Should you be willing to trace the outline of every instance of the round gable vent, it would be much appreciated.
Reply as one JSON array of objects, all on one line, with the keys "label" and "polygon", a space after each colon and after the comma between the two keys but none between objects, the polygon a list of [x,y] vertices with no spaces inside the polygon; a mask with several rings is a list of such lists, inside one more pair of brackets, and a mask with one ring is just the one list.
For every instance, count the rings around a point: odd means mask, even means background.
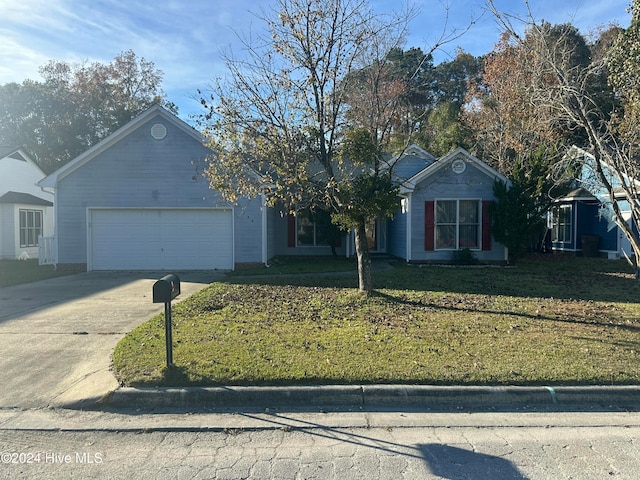
[{"label": "round gable vent", "polygon": [[466,165],[465,161],[461,158],[457,158],[452,162],[451,167],[454,173],[459,174],[463,173],[466,169]]},{"label": "round gable vent", "polygon": [[160,123],[155,123],[151,128],[151,134],[153,138],[157,140],[161,140],[165,138],[167,133],[167,129],[164,125]]}]

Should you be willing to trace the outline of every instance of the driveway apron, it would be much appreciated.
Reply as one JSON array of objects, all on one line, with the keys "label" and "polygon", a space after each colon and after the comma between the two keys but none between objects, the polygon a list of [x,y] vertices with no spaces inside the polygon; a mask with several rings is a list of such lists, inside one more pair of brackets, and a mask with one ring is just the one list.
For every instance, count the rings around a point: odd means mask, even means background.
[{"label": "driveway apron", "polygon": [[[88,272],[15,286],[0,288],[0,378],[2,382],[0,390],[0,408],[31,408],[81,406],[93,404],[109,392],[119,387],[111,369],[111,355],[116,344],[129,331],[163,310],[163,304],[152,304],[152,284],[168,272]],[[174,302],[179,302],[222,276],[216,272],[175,272],[181,279],[181,294]]]}]

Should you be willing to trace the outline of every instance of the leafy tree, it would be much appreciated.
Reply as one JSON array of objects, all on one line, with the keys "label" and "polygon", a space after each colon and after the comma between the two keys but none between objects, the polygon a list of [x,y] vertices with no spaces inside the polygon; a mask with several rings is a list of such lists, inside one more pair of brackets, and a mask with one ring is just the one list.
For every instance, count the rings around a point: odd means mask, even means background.
[{"label": "leafy tree", "polygon": [[398,113],[394,126],[394,135],[396,143],[401,149],[407,140],[419,132],[425,123],[429,112],[433,107],[435,102],[434,91],[434,67],[431,53],[418,48],[413,47],[405,51],[397,47],[390,50],[385,59],[390,68],[389,77],[400,84],[404,89],[399,100],[402,102],[402,108]]},{"label": "leafy tree", "polygon": [[[399,14],[375,15],[366,0],[278,0],[277,7],[261,16],[268,28],[268,35],[245,39],[246,58],[238,59],[232,53],[226,54],[228,77],[215,81],[211,96],[200,100],[208,112],[201,118],[213,152],[207,171],[212,187],[221,191],[228,200],[235,200],[240,195],[263,195],[268,203],[292,211],[319,206],[332,212],[332,221],[344,229],[354,229],[360,291],[372,291],[369,250],[365,234],[366,225],[373,219],[389,217],[398,207],[397,188],[384,155],[391,139],[404,129],[411,130],[413,123],[407,121],[407,100],[412,92],[410,86],[421,74],[421,63],[430,62],[430,53],[411,52],[407,61],[417,66],[407,77],[398,66],[398,51],[406,35],[406,26],[416,12],[410,9]],[[434,48],[460,36],[455,30],[448,36],[446,30]]]},{"label": "leafy tree", "polygon": [[425,124],[418,135],[427,150],[437,156],[442,156],[459,146],[469,149],[473,146],[472,134],[471,130],[465,123],[463,119],[463,109],[470,84],[477,82],[479,77],[481,59],[473,56],[459,49],[453,61],[439,63],[434,69],[434,94],[435,104],[429,113]]},{"label": "leafy tree", "polygon": [[162,73],[149,61],[138,57],[130,50],[121,53],[109,64],[96,63],[72,65],[63,61],[50,61],[39,69],[43,81],[25,80],[22,84],[12,83],[0,85],[0,143],[12,145],[22,145],[31,153],[45,172],[50,172],[63,165],[120,127],[155,103],[163,103],[173,111],[177,111],[174,105],[163,100],[164,96],[160,88]]},{"label": "leafy tree", "polygon": [[452,103],[461,108],[466,101],[469,84],[479,81],[481,73],[481,69],[483,57],[476,57],[460,49],[458,49],[453,60],[446,62],[442,62],[435,67],[434,76],[435,102],[438,104],[445,102]]},{"label": "leafy tree", "polygon": [[617,131],[625,142],[631,145],[640,145],[640,10],[640,4],[639,0],[634,0],[632,7],[632,18],[631,25],[625,30],[619,34],[610,52],[607,65],[610,73],[608,79],[618,96],[621,104],[617,112],[613,122],[616,126]]},{"label": "leafy tree", "polygon": [[484,160],[507,176],[511,175],[518,157],[535,148],[543,141],[555,141],[557,134],[549,123],[541,115],[530,102],[531,73],[526,67],[529,60],[526,50],[515,42],[513,37],[504,33],[494,51],[485,57],[483,73],[479,82],[472,84],[465,108],[465,121],[474,134],[477,143],[476,148]]},{"label": "leafy tree", "polygon": [[495,239],[507,247],[508,251],[508,262],[513,265],[526,252],[537,248],[545,230],[544,216],[551,206],[552,200],[550,193],[555,186],[553,179],[548,174],[550,164],[556,156],[551,150],[557,149],[555,146],[548,147],[542,146],[532,154],[525,158],[517,158],[512,171],[510,186],[498,180],[494,183],[493,192],[496,199],[490,206],[492,221],[492,233]]},{"label": "leafy tree", "polygon": [[[566,72],[574,72],[586,67],[598,47],[594,46],[594,52],[577,29],[569,24],[552,25],[542,21],[535,32],[528,28],[522,37],[514,30],[506,29],[493,52],[485,57],[483,74],[473,86],[466,105],[465,120],[474,133],[479,151],[496,168],[508,175],[514,167],[516,159],[544,144],[562,142],[566,144],[580,143],[584,141],[579,129],[565,117],[560,117],[546,104],[533,101],[536,91],[536,85],[552,90],[556,87],[556,81],[552,75],[544,75],[534,67],[535,61],[533,52],[541,41],[551,46],[547,54]],[[584,86],[595,100],[599,95],[601,105],[607,101],[607,89],[602,89],[602,75],[594,76],[589,85]]]},{"label": "leafy tree", "polygon": [[403,85],[404,91],[401,97],[402,104],[398,111],[391,140],[392,150],[399,151],[408,143],[418,143],[435,155],[444,155],[457,146],[469,147],[470,143],[470,132],[463,123],[460,115],[462,106],[466,97],[467,85],[469,81],[477,76],[479,68],[479,59],[459,49],[454,60],[434,66],[431,53],[418,48],[411,48],[405,51],[399,48],[395,48],[390,51],[385,60],[390,67],[389,77]]},{"label": "leafy tree", "polygon": [[429,115],[424,129],[416,136],[422,139],[422,141],[428,151],[437,157],[445,155],[458,146],[468,148],[471,142],[471,135],[469,130],[462,120],[460,107],[452,102],[440,102],[434,108]]}]

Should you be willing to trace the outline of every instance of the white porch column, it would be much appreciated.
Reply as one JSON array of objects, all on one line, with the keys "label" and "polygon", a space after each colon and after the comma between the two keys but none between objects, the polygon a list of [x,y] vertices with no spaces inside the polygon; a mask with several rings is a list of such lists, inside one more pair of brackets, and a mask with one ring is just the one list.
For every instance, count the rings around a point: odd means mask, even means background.
[{"label": "white porch column", "polygon": [[402,212],[406,217],[406,261],[410,262],[412,258],[412,214],[411,216],[412,208],[412,195],[408,195],[408,196],[402,199],[403,205]]}]

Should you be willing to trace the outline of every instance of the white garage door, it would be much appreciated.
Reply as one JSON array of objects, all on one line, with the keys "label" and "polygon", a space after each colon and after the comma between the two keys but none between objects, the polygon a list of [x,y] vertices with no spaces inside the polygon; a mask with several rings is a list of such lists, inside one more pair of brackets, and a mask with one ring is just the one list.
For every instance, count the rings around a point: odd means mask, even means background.
[{"label": "white garage door", "polygon": [[95,209],[90,211],[90,256],[93,270],[160,270],[233,269],[232,211],[228,209],[118,209],[109,210]]}]

